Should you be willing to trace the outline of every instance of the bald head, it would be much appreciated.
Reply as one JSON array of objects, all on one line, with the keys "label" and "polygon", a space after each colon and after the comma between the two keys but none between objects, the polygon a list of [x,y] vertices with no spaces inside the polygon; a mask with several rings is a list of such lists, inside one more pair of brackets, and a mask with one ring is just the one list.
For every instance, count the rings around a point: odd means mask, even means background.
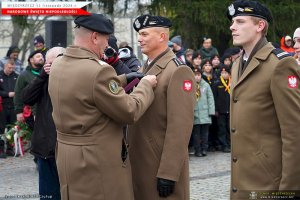
[{"label": "bald head", "polygon": [[64,53],[65,52],[65,48],[61,47],[54,47],[50,49],[49,49],[46,54],[46,63],[52,63],[55,58],[59,55]]}]

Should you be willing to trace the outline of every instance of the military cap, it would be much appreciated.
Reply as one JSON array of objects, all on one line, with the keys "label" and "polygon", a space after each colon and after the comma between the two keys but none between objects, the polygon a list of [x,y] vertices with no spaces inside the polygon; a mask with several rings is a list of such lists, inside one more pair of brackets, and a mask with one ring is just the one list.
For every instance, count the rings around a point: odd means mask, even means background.
[{"label": "military cap", "polygon": [[233,17],[240,16],[252,16],[261,18],[266,20],[269,22],[273,21],[272,20],[272,16],[270,11],[267,7],[260,3],[256,1],[244,0],[238,0],[234,2],[228,7],[227,14],[227,16],[229,20],[232,20]]},{"label": "military cap", "polygon": [[76,27],[80,27],[81,26],[88,29],[99,33],[108,34],[112,34],[114,31],[113,23],[107,18],[104,15],[100,14],[95,14],[93,13],[90,15],[79,16],[75,18],[74,22],[76,25]]},{"label": "military cap", "polygon": [[134,29],[138,32],[140,30],[145,28],[156,27],[164,27],[168,28],[172,26],[172,25],[171,21],[167,18],[159,16],[143,15],[136,18],[133,24]]}]

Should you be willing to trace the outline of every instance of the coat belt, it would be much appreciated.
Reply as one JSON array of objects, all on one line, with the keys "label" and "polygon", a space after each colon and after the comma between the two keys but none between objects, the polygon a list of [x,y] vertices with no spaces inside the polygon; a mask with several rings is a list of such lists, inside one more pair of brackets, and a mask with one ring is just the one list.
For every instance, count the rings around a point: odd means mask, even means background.
[{"label": "coat belt", "polygon": [[93,135],[89,134],[81,135],[69,133],[68,134],[62,133],[58,131],[57,132],[57,141],[60,143],[71,145],[94,145],[99,144],[99,137],[96,136],[98,135]]}]

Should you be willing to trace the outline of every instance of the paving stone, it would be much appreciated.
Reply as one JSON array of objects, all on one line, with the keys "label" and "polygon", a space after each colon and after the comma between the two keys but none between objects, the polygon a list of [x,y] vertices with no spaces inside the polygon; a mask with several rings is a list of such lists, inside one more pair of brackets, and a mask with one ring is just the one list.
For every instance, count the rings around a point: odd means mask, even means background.
[{"label": "paving stone", "polygon": [[[230,154],[221,152],[209,152],[206,157],[196,157],[190,154],[190,200],[229,200],[230,176]],[[35,163],[33,161],[33,156],[28,153],[26,153],[24,157],[9,157],[6,159],[0,159],[0,200],[38,200],[38,174]]]}]

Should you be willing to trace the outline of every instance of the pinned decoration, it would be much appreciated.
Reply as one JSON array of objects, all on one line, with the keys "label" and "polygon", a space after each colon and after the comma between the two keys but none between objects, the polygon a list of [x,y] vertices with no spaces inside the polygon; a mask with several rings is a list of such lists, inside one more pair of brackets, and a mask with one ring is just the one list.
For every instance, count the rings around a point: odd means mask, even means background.
[{"label": "pinned decoration", "polygon": [[184,92],[185,91],[189,91],[187,92],[192,91],[192,81],[190,80],[184,80],[183,85]]},{"label": "pinned decoration", "polygon": [[119,87],[117,82],[113,80],[112,79],[109,83],[109,89],[113,94],[117,94],[119,91]]}]

